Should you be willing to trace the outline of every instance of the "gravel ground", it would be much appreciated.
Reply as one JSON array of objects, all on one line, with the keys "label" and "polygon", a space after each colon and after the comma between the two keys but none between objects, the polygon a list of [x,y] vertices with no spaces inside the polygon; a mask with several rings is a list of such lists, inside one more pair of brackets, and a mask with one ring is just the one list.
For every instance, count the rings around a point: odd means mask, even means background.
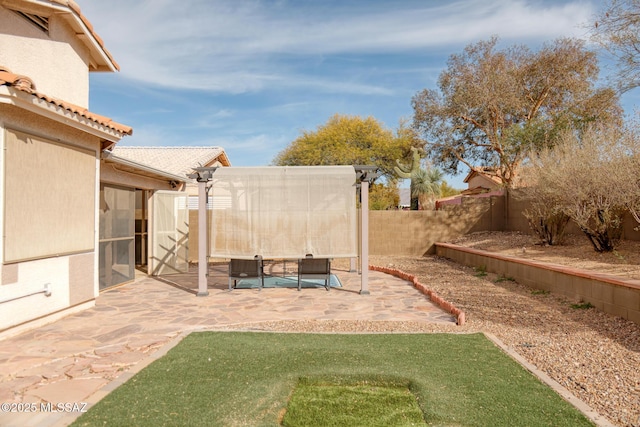
[{"label": "gravel ground", "polygon": [[540,293],[512,281],[499,281],[495,275],[477,277],[475,271],[438,257],[371,257],[370,263],[380,266],[391,266],[417,276],[421,282],[466,313],[465,326],[456,326],[399,322],[349,322],[331,321],[275,322],[247,325],[247,329],[296,332],[342,332],[365,333],[390,332],[453,332],[457,333],[490,332],[589,405],[616,425],[640,427],[640,325],[592,309],[577,309],[572,307],[573,302],[556,295]]}]

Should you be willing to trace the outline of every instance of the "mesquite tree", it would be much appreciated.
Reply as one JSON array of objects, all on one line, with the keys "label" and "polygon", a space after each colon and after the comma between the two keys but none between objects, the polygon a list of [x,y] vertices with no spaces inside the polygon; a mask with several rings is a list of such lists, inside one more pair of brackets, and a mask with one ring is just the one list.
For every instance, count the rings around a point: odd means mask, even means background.
[{"label": "mesquite tree", "polygon": [[438,90],[426,89],[413,96],[414,124],[425,140],[425,150],[435,167],[454,174],[464,165],[473,170],[488,166],[493,167],[487,173],[497,176],[505,187],[510,187],[517,174],[518,169],[530,151],[538,151],[553,144],[557,135],[565,128],[580,129],[587,124],[603,120],[608,121],[620,117],[621,111],[615,91],[610,88],[596,88],[599,70],[596,55],[585,48],[584,42],[573,39],[560,39],[544,46],[536,53],[519,44],[499,51],[497,37],[466,46],[463,53],[449,57],[447,68],[439,75]]},{"label": "mesquite tree", "polygon": [[640,85],[640,0],[610,0],[605,3],[603,8],[596,17],[592,27],[592,38],[614,57],[617,62],[615,81],[617,87],[622,92],[632,89]]}]

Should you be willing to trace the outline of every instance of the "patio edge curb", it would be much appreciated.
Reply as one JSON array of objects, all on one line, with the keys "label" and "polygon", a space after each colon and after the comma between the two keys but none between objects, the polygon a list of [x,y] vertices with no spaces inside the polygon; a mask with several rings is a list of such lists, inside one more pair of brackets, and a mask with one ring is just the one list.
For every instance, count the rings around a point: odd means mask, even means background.
[{"label": "patio edge curb", "polygon": [[401,270],[392,268],[373,265],[369,265],[369,270],[382,272],[407,281],[412,283],[414,287],[429,297],[432,302],[445,311],[456,317],[456,322],[458,326],[464,325],[466,320],[466,316],[464,312],[447,301],[425,285],[420,282],[416,276],[407,273]]}]

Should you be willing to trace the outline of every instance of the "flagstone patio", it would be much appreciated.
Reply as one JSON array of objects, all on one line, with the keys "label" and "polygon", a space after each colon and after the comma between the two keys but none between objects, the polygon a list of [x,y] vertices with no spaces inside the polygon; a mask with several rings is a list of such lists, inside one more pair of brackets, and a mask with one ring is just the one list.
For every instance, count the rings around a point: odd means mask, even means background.
[{"label": "flagstone patio", "polygon": [[407,322],[449,325],[455,328],[456,319],[433,304],[409,282],[375,271],[369,271],[369,295],[360,295],[360,274],[344,270],[334,270],[343,286],[327,291],[323,288],[307,288],[300,291],[294,288],[238,289],[230,291],[224,268],[210,268],[208,296],[196,298],[197,272],[194,268],[188,273],[157,278],[142,276],[129,284],[101,293],[94,307],[30,331],[0,341],[0,362],[3,368],[0,374],[0,403],[5,403],[0,414],[0,426],[65,426],[81,414],[77,412],[52,412],[40,403],[94,403],[166,350],[175,338],[194,330],[219,329],[246,329],[259,330],[261,322],[302,321],[316,322],[339,321]]}]

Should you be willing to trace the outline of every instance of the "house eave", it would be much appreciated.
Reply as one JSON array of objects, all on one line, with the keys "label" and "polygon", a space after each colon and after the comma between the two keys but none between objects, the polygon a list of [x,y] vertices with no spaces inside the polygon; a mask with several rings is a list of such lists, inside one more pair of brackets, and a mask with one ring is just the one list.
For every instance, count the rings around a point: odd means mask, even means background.
[{"label": "house eave", "polygon": [[126,134],[109,127],[100,124],[94,121],[32,95],[18,90],[13,90],[7,86],[0,85],[0,103],[8,104],[33,113],[90,134],[111,143],[115,143],[121,140]]},{"label": "house eave", "polygon": [[190,181],[190,179],[166,172],[161,170],[114,155],[110,150],[104,150],[101,156],[101,159],[108,163],[113,163],[125,168],[130,172],[147,176],[151,178],[168,180],[182,183],[186,183]]},{"label": "house eave", "polygon": [[88,19],[81,14],[80,7],[72,0],[0,0],[1,5],[13,10],[18,10],[29,13],[42,14],[49,16],[55,14],[64,19],[71,27],[80,41],[87,47],[90,53],[89,71],[98,71],[115,72],[120,70],[120,67],[104,46],[101,39],[94,31]]}]

